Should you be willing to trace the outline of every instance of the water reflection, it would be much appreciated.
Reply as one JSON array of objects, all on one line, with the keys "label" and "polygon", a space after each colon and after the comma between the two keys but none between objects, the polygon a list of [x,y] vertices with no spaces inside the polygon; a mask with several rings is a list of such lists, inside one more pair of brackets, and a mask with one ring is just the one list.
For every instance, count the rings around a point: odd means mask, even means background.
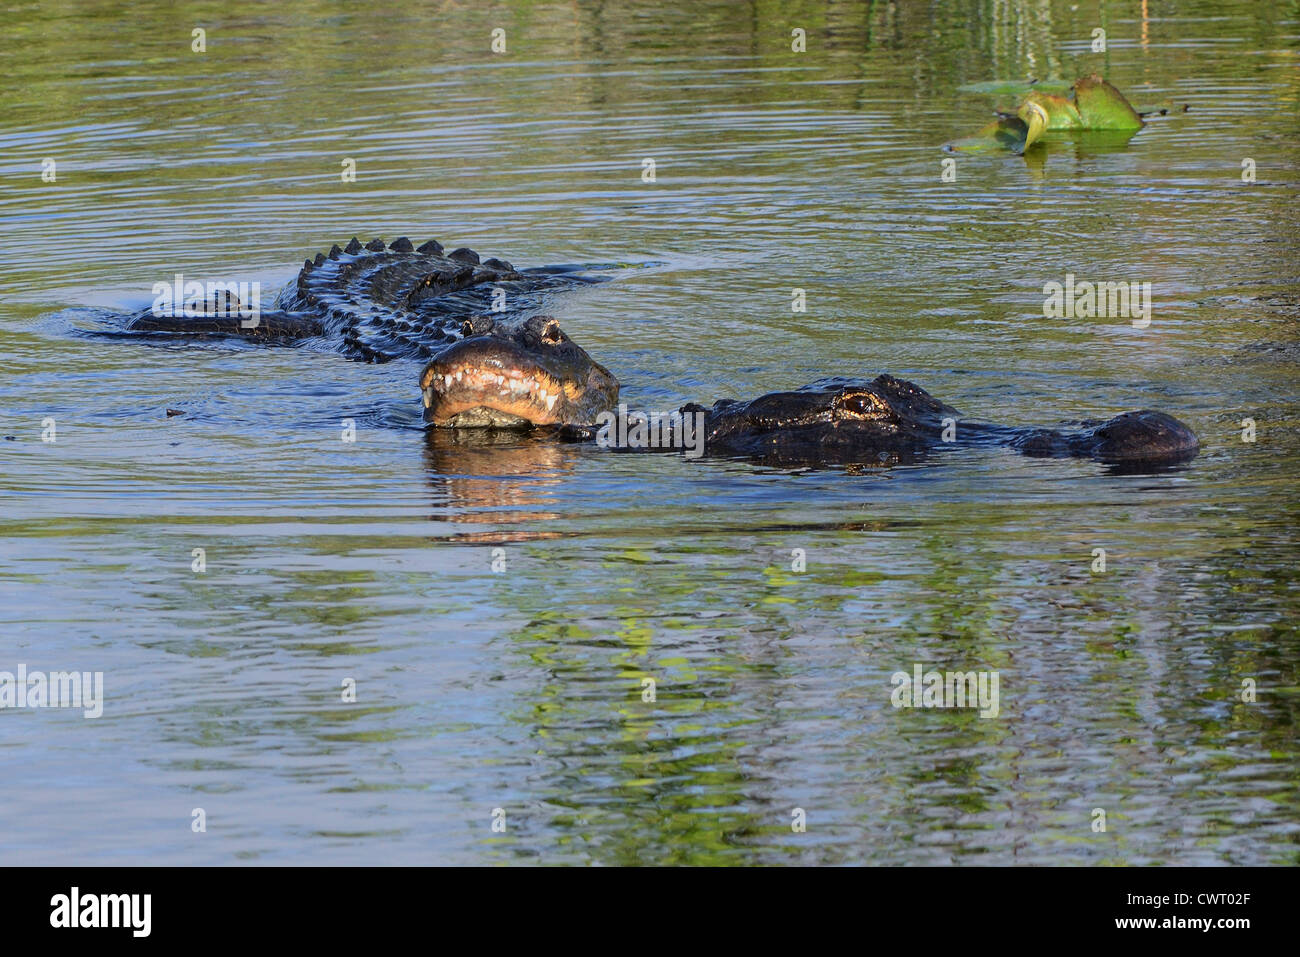
[{"label": "water reflection", "polygon": [[556,537],[558,533],[537,527],[562,516],[546,506],[554,504],[549,493],[571,478],[577,451],[546,433],[489,429],[449,429],[427,428],[424,433],[424,461],[435,504],[440,507],[440,516],[455,523],[493,525],[493,531],[455,533],[453,541],[527,541]]}]

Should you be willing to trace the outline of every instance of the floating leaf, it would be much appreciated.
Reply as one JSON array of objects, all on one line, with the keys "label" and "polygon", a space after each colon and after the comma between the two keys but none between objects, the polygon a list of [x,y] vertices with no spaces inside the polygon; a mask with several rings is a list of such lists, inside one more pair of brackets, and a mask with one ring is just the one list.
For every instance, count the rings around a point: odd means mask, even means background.
[{"label": "floating leaf", "polygon": [[1143,121],[1126,98],[1114,87],[1095,73],[1077,80],[1073,87],[1075,103],[1082,120],[1084,129],[1099,130],[1135,130],[1143,127]]},{"label": "floating leaf", "polygon": [[1049,128],[1050,119],[1048,111],[1039,103],[1032,98],[1023,103],[1017,113],[1017,117],[1026,125],[1025,139],[1020,151],[1022,153],[1031,146],[1040,138],[1043,132]]},{"label": "floating leaf", "polygon": [[1024,97],[1031,92],[1056,93],[1064,94],[1069,92],[1070,84],[1060,81],[995,80],[968,84],[958,87],[959,92],[991,95]]},{"label": "floating leaf", "polygon": [[1068,130],[1082,128],[1081,116],[1073,101],[1065,97],[1034,92],[1027,97],[1026,103],[1036,103],[1044,109],[1047,117],[1046,130]]},{"label": "floating leaf", "polygon": [[1048,127],[1049,115],[1039,103],[1027,99],[1015,115],[1003,114],[973,136],[951,142],[944,147],[951,151],[976,152],[999,149],[1022,153],[1036,142]]},{"label": "floating leaf", "polygon": [[949,151],[972,152],[982,152],[998,150],[1022,152],[1027,133],[1027,125],[1016,116],[1001,116],[972,136],[952,141],[944,145],[944,149]]},{"label": "floating leaf", "polygon": [[957,151],[978,151],[1001,149],[1024,153],[1048,131],[1135,131],[1143,125],[1142,119],[1123,95],[1098,75],[1092,74],[1075,81],[1069,97],[1048,92],[1040,86],[1027,92],[1017,111],[1000,113],[997,119],[973,136],[947,143],[945,149]]}]

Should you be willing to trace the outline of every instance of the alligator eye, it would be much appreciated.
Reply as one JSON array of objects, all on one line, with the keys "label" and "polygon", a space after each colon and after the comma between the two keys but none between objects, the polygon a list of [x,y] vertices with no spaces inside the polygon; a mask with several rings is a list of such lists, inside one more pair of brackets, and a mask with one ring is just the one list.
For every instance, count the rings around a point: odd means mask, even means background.
[{"label": "alligator eye", "polygon": [[858,414],[866,414],[872,410],[872,406],[862,395],[852,395],[844,398],[839,406],[846,411]]},{"label": "alligator eye", "polygon": [[832,407],[838,412],[860,417],[880,418],[886,416],[888,412],[888,406],[882,403],[879,397],[868,391],[857,391],[851,392],[845,391],[836,396],[832,403]]},{"label": "alligator eye", "polygon": [[553,319],[547,322],[542,332],[542,341],[548,344],[555,344],[561,341],[562,335],[558,322]]},{"label": "alligator eye", "polygon": [[467,338],[474,334],[474,324],[472,320],[467,319],[462,322],[460,331],[463,338]]}]

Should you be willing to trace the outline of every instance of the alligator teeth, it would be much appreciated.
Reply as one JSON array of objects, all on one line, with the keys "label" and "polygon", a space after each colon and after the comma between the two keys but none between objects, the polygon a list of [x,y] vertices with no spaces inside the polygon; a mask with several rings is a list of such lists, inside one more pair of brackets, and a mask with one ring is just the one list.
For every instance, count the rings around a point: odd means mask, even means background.
[{"label": "alligator teeth", "polygon": [[545,400],[546,408],[548,412],[552,410],[558,398],[558,394],[551,396]]}]

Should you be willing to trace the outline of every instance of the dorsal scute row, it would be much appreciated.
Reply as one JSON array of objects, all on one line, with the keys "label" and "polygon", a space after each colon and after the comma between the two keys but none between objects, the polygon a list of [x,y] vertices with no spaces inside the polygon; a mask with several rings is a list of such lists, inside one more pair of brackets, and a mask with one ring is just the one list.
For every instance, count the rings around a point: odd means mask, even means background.
[{"label": "dorsal scute row", "polygon": [[[456,291],[482,283],[514,280],[522,278],[508,261],[495,258],[483,260],[474,250],[464,247],[445,253],[443,245],[432,239],[416,248],[406,236],[386,245],[379,237],[363,245],[355,236],[345,246],[333,245],[327,253],[318,253],[314,260],[305,260],[293,287],[297,302],[290,302],[282,295],[282,304],[287,308],[317,308],[324,302],[348,302],[360,305],[362,301],[381,308],[404,310],[437,295],[439,290]],[[379,274],[393,270],[387,281],[378,281]]]},{"label": "dorsal scute row", "polygon": [[334,244],[327,253],[319,253],[311,263],[316,267],[323,265],[326,260],[339,260],[343,255],[358,256],[364,252],[381,253],[415,254],[456,260],[474,265],[482,265],[513,272],[513,266],[504,260],[493,258],[482,260],[479,254],[469,247],[460,247],[446,254],[443,245],[435,240],[430,240],[416,248],[407,237],[401,237],[388,245],[378,237],[363,245],[355,235],[344,247]]},{"label": "dorsal scute row", "polygon": [[300,290],[308,285],[314,273],[331,261],[341,263],[339,278],[350,278],[366,267],[378,268],[402,260],[408,260],[413,263],[428,259],[431,276],[439,273],[438,265],[450,261],[480,268],[494,275],[483,275],[480,281],[519,278],[512,264],[499,258],[482,259],[477,252],[467,247],[458,248],[449,253],[444,253],[444,247],[435,240],[430,240],[416,249],[407,237],[401,237],[388,246],[379,237],[364,245],[354,236],[344,248],[335,243],[327,253],[318,253],[313,260],[305,260],[296,282]]},{"label": "dorsal scute row", "polygon": [[281,292],[278,305],[282,310],[317,315],[327,328],[341,337],[344,352],[367,361],[380,361],[400,355],[425,356],[459,338],[466,314],[490,311],[498,285],[504,287],[513,307],[521,292],[532,287],[537,280],[516,271],[509,262],[494,258],[484,259],[466,246],[447,253],[437,240],[429,240],[417,248],[404,236],[389,244],[378,238],[364,244],[355,236],[342,247],[337,244],[304,263],[295,280]]}]

